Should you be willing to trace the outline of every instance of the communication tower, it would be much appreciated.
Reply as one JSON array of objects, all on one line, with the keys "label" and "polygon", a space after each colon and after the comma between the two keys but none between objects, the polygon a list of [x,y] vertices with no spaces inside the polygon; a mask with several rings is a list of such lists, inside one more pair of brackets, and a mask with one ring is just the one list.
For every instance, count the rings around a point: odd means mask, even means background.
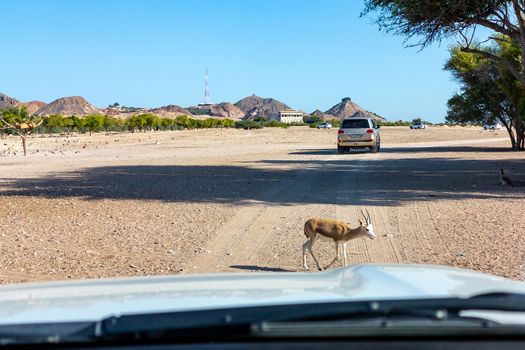
[{"label": "communication tower", "polygon": [[211,104],[210,94],[208,80],[208,70],[206,67],[205,74],[205,81],[204,100],[204,105],[208,105]]}]

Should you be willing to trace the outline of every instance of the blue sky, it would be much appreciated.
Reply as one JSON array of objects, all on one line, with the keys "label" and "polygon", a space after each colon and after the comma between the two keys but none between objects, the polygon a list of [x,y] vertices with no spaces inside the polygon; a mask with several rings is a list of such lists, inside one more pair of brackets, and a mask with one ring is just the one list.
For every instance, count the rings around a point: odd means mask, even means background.
[{"label": "blue sky", "polygon": [[430,121],[442,121],[446,113],[446,101],[458,88],[442,68],[448,55],[446,42],[418,52],[417,48],[403,48],[403,38],[379,32],[371,17],[359,18],[363,5],[362,0],[284,0],[278,1],[262,0],[108,1],[85,0],[67,1],[63,0],[15,1],[2,0],[2,18],[0,26],[3,41],[0,58],[0,92],[23,101],[38,99],[48,102],[63,96],[81,95],[100,108],[117,101],[122,105],[153,107],[170,104],[185,106],[203,102],[204,69],[208,69],[212,102],[235,101],[252,94],[279,99],[292,107],[311,112],[316,108],[326,110],[346,96],[367,109],[393,120],[420,117]]}]

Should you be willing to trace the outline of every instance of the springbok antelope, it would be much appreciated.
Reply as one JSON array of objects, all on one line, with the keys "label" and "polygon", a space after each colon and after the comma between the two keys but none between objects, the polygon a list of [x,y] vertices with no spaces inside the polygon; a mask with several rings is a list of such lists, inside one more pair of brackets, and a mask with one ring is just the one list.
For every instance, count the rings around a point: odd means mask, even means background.
[{"label": "springbok antelope", "polygon": [[368,237],[372,240],[376,238],[372,224],[370,215],[367,210],[367,215],[362,211],[360,212],[364,215],[365,223],[359,218],[360,226],[353,229],[348,224],[344,222],[328,219],[312,218],[305,222],[304,233],[308,239],[302,246],[303,267],[308,270],[306,262],[306,251],[308,250],[312,256],[319,270],[323,270],[313,252],[312,248],[317,238],[324,240],[335,242],[335,256],[332,262],[323,269],[327,269],[339,258],[339,247],[342,246],[344,263],[345,267],[347,264],[346,245],[349,240],[355,239],[361,237]]}]

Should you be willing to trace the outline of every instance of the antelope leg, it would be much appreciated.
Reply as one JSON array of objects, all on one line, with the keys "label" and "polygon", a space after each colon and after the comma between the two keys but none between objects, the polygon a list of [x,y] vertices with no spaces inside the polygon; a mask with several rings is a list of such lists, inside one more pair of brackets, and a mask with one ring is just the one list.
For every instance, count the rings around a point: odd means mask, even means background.
[{"label": "antelope leg", "polygon": [[323,270],[314,254],[312,247],[314,242],[313,240],[310,240],[308,247],[309,250],[319,270],[321,271]]},{"label": "antelope leg", "polygon": [[339,256],[339,244],[336,240],[335,245],[335,256],[333,260],[328,265],[324,267],[324,269],[328,269],[331,265],[333,265],[338,258]]},{"label": "antelope leg", "polygon": [[307,265],[306,258],[306,251],[307,251],[310,240],[307,240],[302,246],[302,252],[303,266],[305,270],[307,270],[309,269]]},{"label": "antelope leg", "polygon": [[343,254],[344,262],[344,266],[347,266],[347,256],[346,243],[344,243],[343,246]]}]

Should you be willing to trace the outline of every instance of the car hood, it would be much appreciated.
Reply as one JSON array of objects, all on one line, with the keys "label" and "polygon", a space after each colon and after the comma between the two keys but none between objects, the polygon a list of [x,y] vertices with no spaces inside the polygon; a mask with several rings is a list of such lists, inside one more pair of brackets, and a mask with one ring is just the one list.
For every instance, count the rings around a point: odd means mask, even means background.
[{"label": "car hood", "polygon": [[6,285],[0,287],[0,324],[42,323],[53,322],[94,321],[114,315],[209,309],[301,303],[375,300],[412,299],[448,297],[468,297],[479,294],[495,292],[525,293],[525,283],[506,279],[468,270],[446,267],[422,265],[370,265],[366,264],[322,272],[289,273],[285,272],[225,274],[190,275],[71,281]]}]

